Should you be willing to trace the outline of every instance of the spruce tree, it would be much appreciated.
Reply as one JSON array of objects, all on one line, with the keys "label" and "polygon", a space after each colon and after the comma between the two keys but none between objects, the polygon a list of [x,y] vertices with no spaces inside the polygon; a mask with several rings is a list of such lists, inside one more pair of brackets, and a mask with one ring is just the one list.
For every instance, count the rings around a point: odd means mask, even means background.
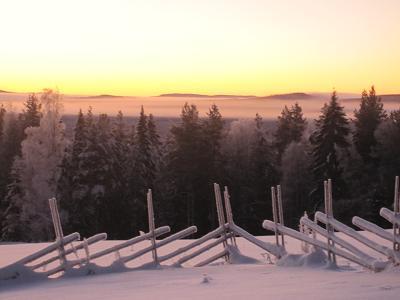
[{"label": "spruce tree", "polygon": [[169,150],[165,169],[166,175],[165,204],[168,205],[168,213],[171,224],[174,228],[181,229],[190,225],[197,224],[199,235],[203,234],[210,229],[210,223],[207,218],[209,214],[207,205],[208,191],[212,189],[212,185],[208,185],[208,181],[206,169],[204,143],[202,128],[199,118],[199,114],[196,106],[185,103],[182,109],[181,118],[179,124],[175,125],[171,128],[171,137],[169,141]]},{"label": "spruce tree", "polygon": [[312,145],[312,170],[314,177],[316,188],[313,194],[317,205],[322,203],[323,195],[323,181],[329,178],[333,180],[333,197],[339,198],[345,196],[345,185],[342,176],[342,167],[340,161],[340,151],[345,150],[349,147],[349,143],[347,137],[350,131],[349,124],[342,106],[339,105],[336,91],[334,91],[329,104],[325,104],[321,111],[321,114],[315,124],[315,130],[310,137],[310,141]]},{"label": "spruce tree", "polygon": [[132,203],[134,209],[135,219],[137,230],[146,230],[145,226],[147,218],[146,209],[146,194],[148,189],[153,187],[155,176],[155,166],[152,159],[151,144],[149,137],[148,122],[148,117],[145,113],[142,105],[137,125],[136,125],[131,156],[130,181],[129,185],[130,195],[130,200]]},{"label": "spruce tree", "polygon": [[41,109],[42,103],[41,105],[40,101],[35,94],[29,94],[28,98],[24,104],[25,109],[24,107],[22,114],[20,116],[23,125],[22,128],[24,129],[30,127],[35,127],[39,126],[41,117],[42,116]]},{"label": "spruce tree", "polygon": [[150,148],[152,164],[156,173],[160,170],[162,159],[162,143],[159,136],[154,118],[153,114],[149,114],[147,125],[149,142],[150,144]]},{"label": "spruce tree", "polygon": [[126,239],[132,236],[132,230],[136,229],[135,223],[131,220],[135,218],[133,205],[129,196],[127,175],[129,171],[129,139],[125,121],[122,112],[119,111],[112,125],[111,138],[112,151],[111,152],[111,165],[113,177],[113,180],[108,193],[107,202],[109,203],[108,208],[108,226],[109,230],[112,234],[113,238],[122,239]]},{"label": "spruce tree", "polygon": [[[89,229],[86,220],[93,217],[86,212],[90,210],[89,198],[85,201],[84,196],[88,191],[87,180],[85,179],[90,170],[84,168],[87,157],[88,137],[89,133],[86,119],[81,109],[78,115],[76,124],[74,128],[74,135],[72,143],[66,150],[65,156],[61,168],[61,175],[58,184],[58,198],[60,202],[62,211],[66,214],[65,221],[66,224],[65,229],[69,231],[76,231],[83,232],[84,236]],[[88,113],[88,114],[92,115],[90,107]]]},{"label": "spruce tree", "polygon": [[306,119],[303,117],[302,108],[297,102],[289,109],[286,105],[280,114],[282,115],[278,117],[277,128],[275,134],[275,146],[277,149],[279,158],[281,157],[285,149],[290,143],[295,142],[299,142],[302,136],[307,125]]},{"label": "spruce tree", "polygon": [[377,143],[374,134],[375,131],[379,125],[387,116],[383,108],[383,104],[380,97],[377,97],[374,86],[372,86],[368,94],[365,90],[363,91],[359,110],[354,111],[355,118],[354,122],[355,128],[353,138],[356,149],[361,156],[364,162],[370,163],[373,159],[372,152]]},{"label": "spruce tree", "polygon": [[252,191],[251,202],[248,208],[249,210],[249,219],[253,219],[254,223],[250,222],[247,228],[252,232],[257,233],[261,233],[259,227],[255,225],[260,223],[271,210],[270,202],[265,200],[270,198],[270,192],[269,187],[270,187],[277,183],[277,176],[276,167],[274,164],[275,159],[272,147],[268,141],[264,127],[262,118],[257,112],[255,119],[254,140],[251,146],[250,166],[251,170],[251,189]]},{"label": "spruce tree", "polygon": [[[400,175],[400,155],[399,157],[400,149],[400,109],[391,112],[387,120],[383,121],[378,127],[375,133],[375,138],[377,139],[376,154],[379,162],[378,173],[379,174],[378,183],[381,188],[380,193],[375,199],[375,207],[377,212],[382,206],[391,207],[393,203],[394,177]],[[377,221],[381,221],[378,215]]]},{"label": "spruce tree", "polygon": [[309,195],[312,189],[313,178],[310,170],[311,162],[311,158],[309,154],[309,149],[310,145],[304,140],[297,143],[293,142],[287,146],[282,156],[281,167],[282,178],[281,181],[284,210],[285,225],[289,226],[296,229],[299,223],[299,218],[303,216],[304,211],[309,211],[313,204],[309,200]]},{"label": "spruce tree", "polygon": [[[75,130],[74,139],[71,149],[70,161],[65,163],[66,170],[66,178],[72,181],[70,198],[68,196],[61,197],[62,205],[68,213],[68,223],[72,231],[78,230],[82,235],[86,237],[102,231],[107,231],[107,225],[111,222],[109,216],[108,211],[110,203],[106,201],[110,191],[110,187],[114,184],[114,180],[112,164],[111,137],[111,126],[110,121],[107,115],[100,115],[96,120],[93,115],[92,108],[90,107],[85,117],[80,111],[78,118]],[[58,190],[63,191],[62,185]],[[68,189],[64,190],[68,193]]]},{"label": "spruce tree", "polygon": [[137,188],[144,191],[140,195],[145,195],[148,188],[152,188],[152,186],[155,174],[154,173],[154,165],[152,160],[151,149],[151,143],[149,135],[148,120],[148,116],[144,112],[143,106],[142,105],[139,119],[136,127],[135,152],[136,157],[134,163],[134,169],[138,177],[142,179],[141,186]]},{"label": "spruce tree", "polygon": [[20,123],[15,112],[8,112],[4,116],[3,128],[2,143],[1,141],[0,156],[1,169],[0,176],[0,207],[4,211],[8,204],[4,202],[7,194],[7,187],[13,180],[11,172],[13,163],[18,152],[19,152],[21,140],[20,139]]},{"label": "spruce tree", "polygon": [[[248,226],[254,228],[254,222],[250,221],[253,210],[252,209],[255,197],[254,181],[253,154],[256,141],[255,135],[256,131],[256,121],[249,119],[239,119],[231,122],[228,131],[226,138],[224,141],[223,152],[226,159],[225,165],[227,185],[230,191],[232,208],[235,216],[235,221],[241,226],[246,229],[251,230]],[[269,187],[265,186],[265,190]]]},{"label": "spruce tree", "polygon": [[203,121],[202,126],[205,156],[204,161],[206,165],[204,166],[208,179],[208,190],[204,191],[208,196],[208,201],[204,204],[207,206],[208,214],[207,218],[211,224],[212,228],[216,226],[216,212],[214,194],[212,186],[213,182],[222,182],[224,175],[224,158],[222,152],[222,142],[224,135],[224,121],[217,105],[213,104],[207,113],[207,118]]}]

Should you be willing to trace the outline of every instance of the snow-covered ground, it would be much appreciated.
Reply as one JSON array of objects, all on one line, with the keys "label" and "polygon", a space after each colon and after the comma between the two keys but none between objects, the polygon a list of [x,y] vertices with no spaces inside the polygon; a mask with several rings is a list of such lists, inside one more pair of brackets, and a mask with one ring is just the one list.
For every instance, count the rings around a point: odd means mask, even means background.
[{"label": "snow-covered ground", "polygon": [[[338,260],[340,269],[326,268],[317,257],[308,260],[307,265],[295,266],[299,261],[298,256],[287,258],[283,267],[270,263],[263,250],[238,237],[238,245],[242,254],[260,261],[257,263],[250,263],[251,260],[241,258],[238,264],[227,265],[220,260],[209,266],[197,268],[190,266],[213,254],[210,252],[205,254],[181,268],[163,267],[156,269],[135,269],[122,272],[81,276],[71,276],[64,278],[12,281],[0,282],[0,299],[59,299],[203,299],[341,299],[399,299],[400,291],[400,270],[393,268],[379,273],[375,273],[341,259]],[[45,244],[0,244],[0,268],[45,246]],[[285,236],[286,246],[290,253],[301,254],[300,242]],[[174,242],[160,249],[160,254],[165,254],[190,241],[186,240]],[[150,253],[127,265],[134,268],[149,262],[151,258]],[[120,252],[121,256],[149,245],[149,240]],[[103,249],[120,242],[116,241],[104,241],[95,245],[90,249]],[[111,264],[117,255],[113,254],[100,259],[98,263],[104,266]],[[375,257],[379,257],[378,254],[353,242]],[[391,245],[367,233],[365,234],[385,245]],[[266,236],[259,239],[274,242],[274,237]],[[180,257],[165,262],[165,265],[170,265]],[[221,250],[220,246],[213,249],[214,253]]]}]

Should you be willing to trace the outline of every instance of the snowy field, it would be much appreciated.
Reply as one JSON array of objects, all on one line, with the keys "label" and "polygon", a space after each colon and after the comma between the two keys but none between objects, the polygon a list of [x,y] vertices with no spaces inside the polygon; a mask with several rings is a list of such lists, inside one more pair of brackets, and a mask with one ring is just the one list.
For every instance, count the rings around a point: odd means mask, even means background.
[{"label": "snowy field", "polygon": [[[139,267],[151,261],[151,254],[146,255],[129,264],[131,270],[91,275],[71,275],[67,278],[17,280],[0,283],[0,299],[42,299],[184,299],[329,299],[399,299],[400,291],[400,269],[392,268],[379,273],[375,273],[341,259],[338,260],[339,269],[328,268],[319,257],[301,257],[300,242],[285,236],[286,247],[289,253],[298,255],[285,258],[280,262],[285,266],[278,266],[270,262],[264,250],[260,249],[241,238],[237,239],[239,248],[243,256],[237,258],[235,264],[226,265],[221,259],[206,267],[191,267],[196,263],[212,255],[212,251],[203,254],[182,268],[170,267],[161,267],[157,269]],[[0,268],[47,245],[45,244],[0,244]],[[159,254],[165,254],[189,242],[188,240],[174,242],[161,248]],[[118,243],[120,241],[105,241],[91,246],[91,250],[102,249]],[[95,262],[103,266],[110,265],[116,257],[114,253]],[[119,253],[123,255],[149,245],[149,241],[145,241]],[[354,244],[375,257],[380,257],[377,253],[354,242]],[[390,243],[366,233],[366,235],[382,244],[390,247]],[[274,242],[274,236],[259,237],[265,241]],[[165,265],[172,265],[179,257],[166,261]],[[213,249],[214,253],[221,250],[222,245]]]}]

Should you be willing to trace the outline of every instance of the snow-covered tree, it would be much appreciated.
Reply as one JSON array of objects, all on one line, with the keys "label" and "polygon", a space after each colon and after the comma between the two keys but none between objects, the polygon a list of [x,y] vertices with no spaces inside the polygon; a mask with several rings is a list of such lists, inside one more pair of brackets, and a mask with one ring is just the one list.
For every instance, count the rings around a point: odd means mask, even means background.
[{"label": "snow-covered tree", "polygon": [[24,104],[24,108],[21,114],[20,115],[20,119],[22,123],[22,129],[24,130],[29,127],[35,127],[39,126],[41,117],[42,116],[41,109],[42,105],[40,101],[36,95],[31,93],[28,97],[28,98]]},{"label": "snow-covered tree", "polygon": [[34,94],[30,94],[24,105],[22,113],[18,114],[11,109],[10,108],[7,114],[3,106],[0,107],[0,115],[2,116],[0,119],[0,164],[1,168],[0,179],[0,212],[6,208],[7,204],[4,199],[7,192],[7,186],[13,181],[14,181],[11,168],[16,157],[21,154],[21,141],[26,138],[25,129],[29,127],[39,126],[41,115],[41,105],[39,99]]},{"label": "snow-covered tree", "polygon": [[354,111],[355,118],[354,122],[355,126],[355,131],[353,137],[355,146],[358,152],[366,163],[372,162],[372,152],[377,143],[374,134],[375,131],[379,125],[387,116],[383,108],[383,104],[380,97],[377,97],[374,86],[372,86],[368,94],[365,90],[363,91],[359,110]]},{"label": "snow-covered tree", "polygon": [[310,170],[311,162],[311,158],[309,154],[309,149],[310,145],[305,141],[293,142],[287,147],[282,156],[281,166],[282,180],[281,178],[282,194],[285,216],[284,216],[286,225],[296,228],[298,225],[299,219],[305,211],[309,209],[311,205],[309,202],[309,194],[311,190],[313,179]]},{"label": "snow-covered tree", "polygon": [[[64,135],[65,127],[61,120],[61,111],[62,107],[60,94],[51,90],[44,90],[41,99],[43,107],[43,116],[38,127],[29,127],[25,130],[26,138],[22,143],[21,150],[21,156],[14,162],[13,171],[15,178],[13,185],[10,186],[6,201],[9,205],[5,214],[5,225],[3,229],[3,236],[6,238],[14,232],[16,227],[20,228],[19,232],[23,234],[22,239],[35,241],[46,240],[52,237],[52,228],[50,211],[48,207],[48,199],[56,195],[56,188],[58,179],[60,175],[60,165],[63,159],[64,151],[68,143]],[[18,218],[10,218],[10,211],[18,211]],[[13,224],[16,220],[19,224]]]},{"label": "snow-covered tree", "polygon": [[306,120],[303,116],[302,107],[296,102],[290,109],[286,105],[280,114],[282,115],[278,117],[277,128],[275,135],[275,145],[278,151],[279,158],[280,158],[288,145],[293,142],[298,142],[300,141],[307,124]]},{"label": "snow-covered tree", "polygon": [[269,216],[271,212],[269,197],[270,199],[269,187],[273,184],[277,182],[277,176],[273,162],[275,161],[274,154],[261,116],[257,114],[254,120],[248,119],[244,119],[231,122],[227,136],[224,145],[224,150],[227,161],[226,165],[227,181],[230,189],[232,205],[237,222],[242,226],[248,230],[255,233],[261,233],[261,229],[256,224],[264,218]]},{"label": "snow-covered tree", "polygon": [[162,160],[162,143],[159,135],[157,129],[156,123],[153,115],[149,114],[147,125],[149,142],[150,142],[151,159],[153,163],[156,174],[160,169]]},{"label": "snow-covered tree", "polygon": [[322,189],[323,185],[323,181],[329,178],[333,179],[333,191],[334,197],[338,197],[343,196],[344,190],[344,183],[342,177],[342,167],[340,161],[341,152],[349,147],[348,135],[350,131],[349,127],[349,123],[342,106],[339,105],[338,99],[335,90],[328,105],[326,103],[322,109],[320,117],[316,120],[315,129],[310,138],[312,146],[312,169],[314,176],[314,182],[316,189],[314,194],[317,204],[322,203],[323,195]]},{"label": "snow-covered tree", "polygon": [[400,155],[399,157],[400,149],[400,108],[390,113],[389,118],[380,124],[375,132],[375,137],[377,141],[376,154],[379,160],[379,166],[380,184],[383,189],[382,194],[382,198],[376,200],[380,200],[380,206],[391,206],[393,202],[394,177],[400,175]]},{"label": "snow-covered tree", "polygon": [[206,188],[208,180],[205,178],[204,147],[204,142],[202,129],[198,111],[196,106],[185,103],[182,109],[181,117],[179,123],[175,125],[171,128],[171,137],[169,141],[169,148],[166,166],[164,171],[165,177],[165,206],[167,206],[170,223],[176,228],[181,228],[195,224],[198,226],[200,234],[205,232],[209,228],[209,223],[207,219],[208,212],[205,204],[207,200],[205,190],[212,187]]}]

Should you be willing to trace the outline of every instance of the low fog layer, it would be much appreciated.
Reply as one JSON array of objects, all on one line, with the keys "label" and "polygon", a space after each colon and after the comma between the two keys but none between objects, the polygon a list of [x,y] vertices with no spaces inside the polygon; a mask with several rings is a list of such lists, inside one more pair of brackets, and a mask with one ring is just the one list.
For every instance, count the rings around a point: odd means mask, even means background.
[{"label": "low fog layer", "polygon": [[[214,103],[218,105],[223,116],[227,118],[254,118],[255,114],[259,113],[266,119],[276,118],[280,113],[284,105],[290,106],[296,101],[302,106],[304,114],[307,118],[316,118],[319,114],[323,104],[329,100],[330,94],[309,94],[312,96],[307,99],[292,97],[289,100],[288,97],[277,97],[266,99],[264,97],[256,98],[252,97],[247,99],[242,98],[222,97],[209,98],[192,96],[164,97],[117,97],[109,95],[99,96],[77,96],[63,95],[64,114],[71,114],[76,115],[80,109],[86,111],[89,106],[93,107],[96,113],[106,113],[110,115],[116,115],[119,110],[122,110],[126,116],[136,116],[140,110],[141,104],[148,111],[158,117],[178,117],[185,102],[196,104],[201,115],[205,115],[209,108]],[[11,106],[19,112],[22,108],[22,104],[27,98],[27,94],[21,93],[0,93],[0,102],[7,107]],[[359,106],[359,96],[355,94],[339,94],[339,99],[344,107],[346,112],[351,116],[353,111]],[[389,111],[399,108],[400,100],[400,95],[388,97],[384,95],[383,100],[386,110]],[[386,97],[389,101],[385,101]]]}]

